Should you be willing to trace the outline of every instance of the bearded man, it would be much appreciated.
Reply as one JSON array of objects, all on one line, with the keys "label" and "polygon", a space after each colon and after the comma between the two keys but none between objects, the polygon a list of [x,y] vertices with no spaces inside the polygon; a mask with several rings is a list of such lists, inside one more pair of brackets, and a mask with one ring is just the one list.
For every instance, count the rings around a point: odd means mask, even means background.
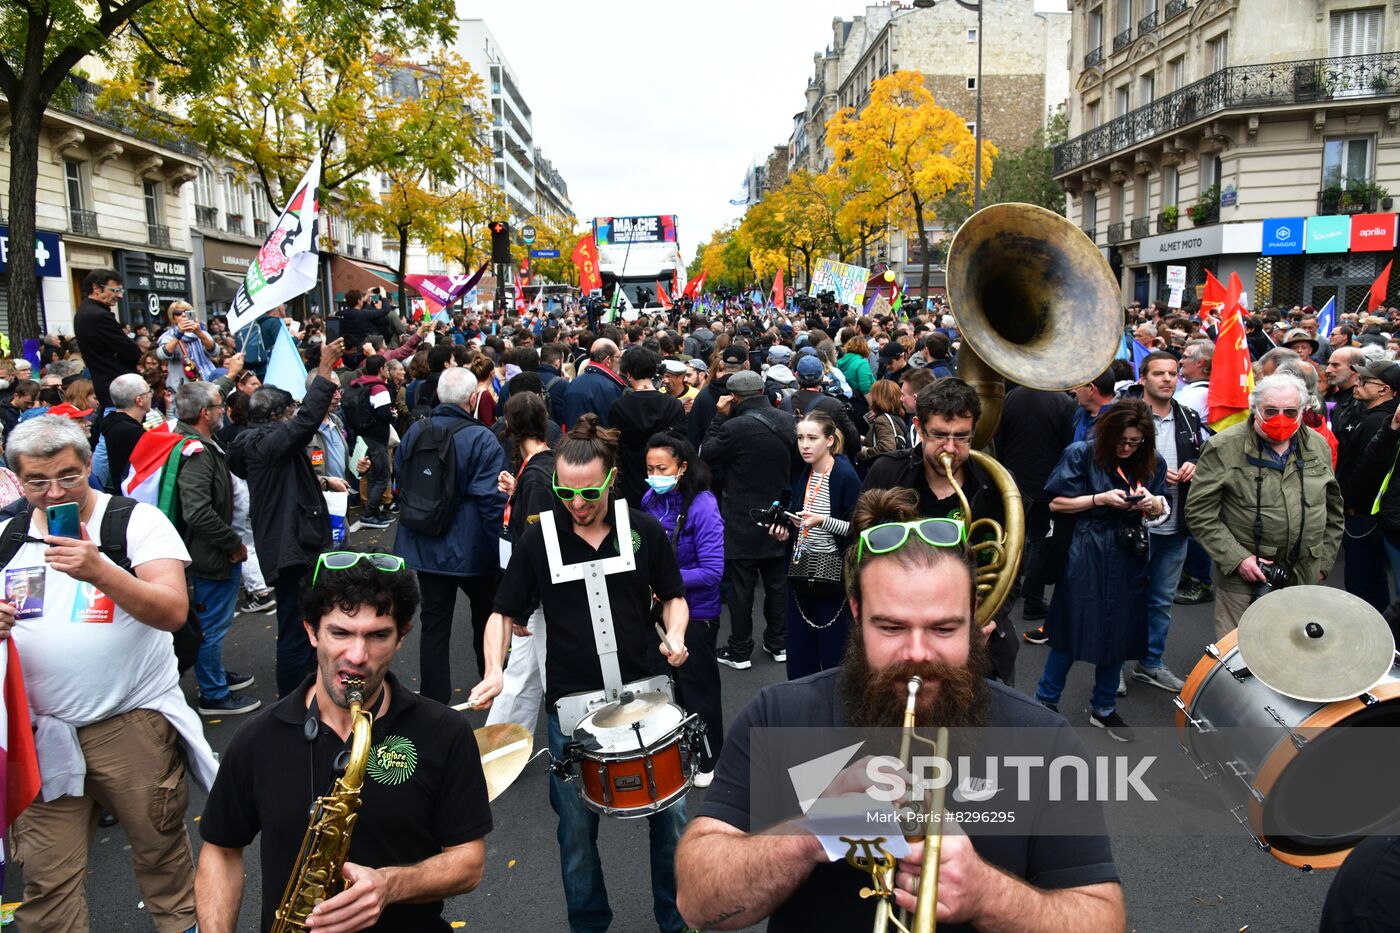
[{"label": "bearded man", "polygon": [[[841,667],[763,690],[740,715],[719,761],[713,783],[677,850],[677,905],[690,926],[721,931],[749,927],[768,917],[768,931],[870,928],[876,900],[858,895],[870,877],[827,855],[820,841],[790,820],[771,826],[753,825],[750,764],[766,760],[751,730],[767,727],[811,727],[809,734],[846,726],[900,727],[912,676],[922,678],[915,709],[917,725],[1023,727],[1060,754],[1084,754],[1062,718],[1008,687],[985,680],[988,662],[985,633],[976,625],[973,568],[961,522],[944,518],[921,519],[913,490],[867,490],[852,515],[858,544],[847,551],[845,573],[853,620],[846,656]],[[1118,931],[1126,924],[1122,893],[1099,809],[1093,803],[1049,803],[1046,795],[1035,792],[1018,819],[1066,818],[1060,807],[1072,807],[1078,835],[1028,836],[946,833],[941,846],[937,914],[940,933],[977,929],[1032,931]],[[895,871],[896,906],[912,909],[924,850],[917,841]],[[847,780],[859,763],[836,777],[833,787]],[[775,792],[772,787],[753,787],[754,794]]]}]

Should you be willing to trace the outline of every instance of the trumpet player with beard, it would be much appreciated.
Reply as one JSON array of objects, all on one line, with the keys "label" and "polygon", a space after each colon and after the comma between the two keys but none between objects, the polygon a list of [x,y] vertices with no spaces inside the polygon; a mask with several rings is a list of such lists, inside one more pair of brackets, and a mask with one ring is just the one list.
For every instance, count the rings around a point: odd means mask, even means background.
[{"label": "trumpet player with beard", "polygon": [[[1064,719],[1010,688],[986,679],[989,662],[985,635],[976,627],[973,567],[960,521],[920,518],[917,495],[910,489],[865,491],[853,512],[854,542],[845,555],[845,578],[853,621],[843,665],[806,678],[765,688],[740,714],[726,740],[713,783],[677,850],[678,908],[691,927],[716,930],[744,929],[768,918],[769,932],[871,928],[878,900],[859,894],[871,877],[827,856],[820,840],[788,821],[774,826],[751,825],[755,794],[775,792],[772,787],[751,787],[751,762],[761,762],[764,750],[751,748],[751,730],[775,727],[900,727],[913,676],[923,679],[914,706],[916,727],[1021,727],[1048,754],[1084,754]],[[980,929],[1091,933],[1123,930],[1125,914],[1119,879],[1097,803],[1049,802],[1049,794],[1033,793],[1018,814],[1017,824],[1079,826],[1086,835],[944,834],[940,848],[936,914],[939,933]],[[925,843],[915,841],[894,872],[894,906],[913,910]],[[853,780],[859,761],[836,777],[831,787]],[[800,814],[795,792],[784,812]]]}]

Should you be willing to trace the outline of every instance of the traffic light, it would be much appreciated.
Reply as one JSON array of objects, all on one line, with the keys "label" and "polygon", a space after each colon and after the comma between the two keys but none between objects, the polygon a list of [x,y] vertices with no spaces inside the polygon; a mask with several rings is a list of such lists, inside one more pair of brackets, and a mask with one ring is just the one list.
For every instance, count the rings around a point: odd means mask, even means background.
[{"label": "traffic light", "polygon": [[491,232],[491,259],[493,263],[512,263],[510,245],[510,227],[508,223],[501,221],[495,221],[488,224]]}]

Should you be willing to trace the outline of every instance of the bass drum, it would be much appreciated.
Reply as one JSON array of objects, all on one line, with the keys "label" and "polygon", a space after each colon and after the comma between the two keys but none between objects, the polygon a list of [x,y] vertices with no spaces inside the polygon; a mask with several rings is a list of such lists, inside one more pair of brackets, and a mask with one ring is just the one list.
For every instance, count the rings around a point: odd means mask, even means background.
[{"label": "bass drum", "polygon": [[1393,831],[1400,820],[1400,793],[1396,789],[1396,775],[1400,773],[1400,733],[1384,729],[1400,727],[1400,665],[1394,665],[1376,686],[1359,697],[1327,703],[1298,700],[1272,690],[1247,671],[1239,654],[1234,631],[1210,647],[1194,668],[1175,702],[1182,745],[1206,779],[1238,783],[1246,799],[1233,813],[1248,828],[1256,843],[1283,863],[1304,870],[1338,867],[1355,845],[1368,835]]}]

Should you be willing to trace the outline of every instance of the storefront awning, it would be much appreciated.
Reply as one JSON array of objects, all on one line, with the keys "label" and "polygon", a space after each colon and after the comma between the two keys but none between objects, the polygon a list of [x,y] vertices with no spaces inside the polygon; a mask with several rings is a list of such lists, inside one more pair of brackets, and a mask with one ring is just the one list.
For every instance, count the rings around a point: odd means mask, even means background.
[{"label": "storefront awning", "polygon": [[242,276],[218,270],[205,268],[204,272],[205,276],[205,298],[206,304],[231,304],[244,280]]},{"label": "storefront awning", "polygon": [[[371,263],[362,263],[337,254],[331,257],[330,269],[335,291],[341,294],[353,289],[365,291],[371,288],[384,287],[391,293],[396,293],[400,287],[395,273],[387,267]],[[405,292],[412,297],[418,297],[419,293],[410,286],[405,286]]]}]

